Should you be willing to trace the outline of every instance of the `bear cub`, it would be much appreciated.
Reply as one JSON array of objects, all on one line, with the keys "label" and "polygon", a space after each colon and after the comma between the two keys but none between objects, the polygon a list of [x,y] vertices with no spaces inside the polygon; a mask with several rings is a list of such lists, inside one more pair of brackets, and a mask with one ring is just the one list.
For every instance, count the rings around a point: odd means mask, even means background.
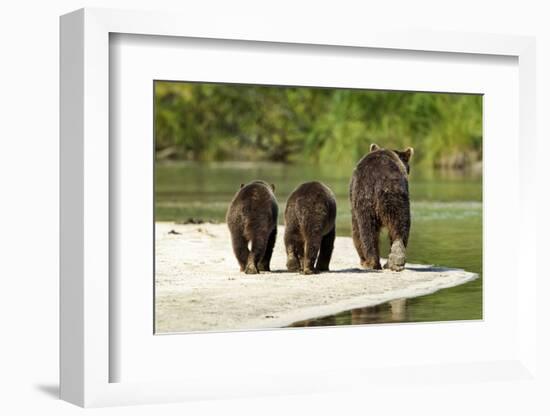
[{"label": "bear cub", "polygon": [[231,235],[233,250],[240,266],[240,270],[248,274],[256,274],[262,271],[270,271],[270,263],[276,238],[277,228],[278,207],[274,192],[275,186],[259,180],[255,180],[245,185],[241,183],[241,188],[235,195],[228,208],[226,220]]},{"label": "bear cub", "polygon": [[285,233],[284,237],[287,256],[287,271],[300,271],[305,274],[311,274],[323,271],[328,271],[334,243],[335,235],[336,201],[334,194],[326,185],[315,181],[301,184],[289,197],[285,209]]},{"label": "bear cub", "polygon": [[410,147],[403,151],[383,149],[373,143],[370,148],[370,152],[359,161],[352,175],[350,186],[350,196],[352,220],[352,237],[363,267],[369,269],[381,269],[379,250],[379,234],[382,227],[387,227],[391,247],[387,262],[384,267],[396,271],[400,271],[404,269],[406,258],[406,250],[411,222],[408,184],[409,162],[414,150]]}]

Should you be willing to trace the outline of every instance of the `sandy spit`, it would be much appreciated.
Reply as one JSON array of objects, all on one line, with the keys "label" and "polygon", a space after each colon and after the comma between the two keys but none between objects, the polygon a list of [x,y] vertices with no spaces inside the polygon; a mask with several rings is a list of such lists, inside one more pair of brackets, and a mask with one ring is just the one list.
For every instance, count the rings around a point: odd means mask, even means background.
[{"label": "sandy spit", "polygon": [[355,308],[371,306],[392,300],[429,294],[441,289],[459,285],[478,278],[477,274],[458,269],[412,264],[408,264],[403,272],[379,271],[366,271],[358,268],[358,258],[350,237],[337,237],[329,272],[310,276],[286,272],[285,266],[286,260],[283,238],[283,227],[280,227],[271,265],[272,272],[250,275],[239,272],[238,264],[232,252],[228,228],[225,224],[191,224],[185,225],[158,222],[156,226],[156,264],[155,321],[157,333],[274,328],[284,327],[298,321],[329,315]]}]

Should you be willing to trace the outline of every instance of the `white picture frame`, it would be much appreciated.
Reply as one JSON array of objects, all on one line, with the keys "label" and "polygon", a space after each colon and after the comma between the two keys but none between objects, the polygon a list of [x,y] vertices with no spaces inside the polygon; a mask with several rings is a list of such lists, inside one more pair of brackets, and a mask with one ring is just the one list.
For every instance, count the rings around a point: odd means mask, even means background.
[{"label": "white picture frame", "polygon": [[[207,26],[201,20],[175,14],[94,9],[83,9],[61,17],[61,340],[61,398],[81,406],[98,406],[179,401],[199,398],[238,397],[270,394],[319,392],[345,389],[352,385],[374,385],[375,381],[399,378],[401,383],[425,382],[454,379],[475,382],[486,380],[523,380],[536,378],[536,262],[526,244],[521,244],[515,261],[522,266],[522,280],[518,282],[513,340],[518,343],[493,361],[483,358],[466,362],[417,363],[411,374],[411,368],[368,367],[368,372],[363,368],[330,368],[330,377],[321,377],[314,370],[294,372],[287,368],[246,379],[227,372],[220,374],[213,380],[211,370],[201,376],[198,370],[184,376],[163,380],[153,378],[149,381],[113,382],[112,366],[121,359],[112,347],[113,329],[110,325],[112,311],[117,309],[110,294],[114,290],[109,279],[115,260],[110,252],[110,229],[115,219],[110,216],[110,172],[114,171],[109,145],[110,130],[109,111],[110,84],[109,57],[111,34],[139,35],[255,42],[276,42],[283,49],[288,45],[329,45],[333,48],[362,48],[432,52],[444,54],[495,55],[517,58],[519,91],[518,176],[518,205],[513,207],[521,222],[516,235],[520,242],[535,241],[536,220],[533,184],[529,179],[534,173],[535,166],[528,158],[528,148],[535,143],[535,43],[533,38],[501,35],[363,30],[329,35],[322,30],[296,31],[268,25],[243,25],[236,34],[234,25],[221,20]],[[292,331],[291,337],[301,337],[302,331]],[[316,331],[318,337],[331,333]],[[519,270],[512,268],[509,273],[517,274]],[[196,337],[214,337],[197,333]]]}]

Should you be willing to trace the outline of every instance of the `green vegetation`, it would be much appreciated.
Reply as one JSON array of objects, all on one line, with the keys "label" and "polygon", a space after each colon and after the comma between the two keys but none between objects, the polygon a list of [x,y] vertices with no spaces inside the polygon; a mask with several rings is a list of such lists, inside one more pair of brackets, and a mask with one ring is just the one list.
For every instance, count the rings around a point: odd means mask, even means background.
[{"label": "green vegetation", "polygon": [[353,165],[365,153],[372,141],[389,148],[402,148],[411,146],[415,148],[415,162],[430,167],[464,168],[482,160],[482,97],[478,95],[379,91],[294,87],[284,87],[173,82],[156,81],[155,86],[155,131],[157,158],[202,161],[225,161],[229,160],[248,161],[303,162]]}]

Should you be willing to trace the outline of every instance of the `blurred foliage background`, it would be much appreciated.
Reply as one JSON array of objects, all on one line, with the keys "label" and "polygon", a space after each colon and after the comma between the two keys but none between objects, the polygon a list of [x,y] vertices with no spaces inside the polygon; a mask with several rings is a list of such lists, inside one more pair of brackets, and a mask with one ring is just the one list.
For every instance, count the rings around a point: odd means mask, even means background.
[{"label": "blurred foliage background", "polygon": [[190,83],[155,81],[155,127],[157,160],[228,161],[267,161],[289,163],[298,162],[354,165],[361,156],[368,152],[369,145],[374,142],[389,148],[404,148],[410,146],[415,148],[414,163],[435,168],[465,169],[482,161],[482,95],[377,91],[299,87],[283,87],[225,84]]}]

